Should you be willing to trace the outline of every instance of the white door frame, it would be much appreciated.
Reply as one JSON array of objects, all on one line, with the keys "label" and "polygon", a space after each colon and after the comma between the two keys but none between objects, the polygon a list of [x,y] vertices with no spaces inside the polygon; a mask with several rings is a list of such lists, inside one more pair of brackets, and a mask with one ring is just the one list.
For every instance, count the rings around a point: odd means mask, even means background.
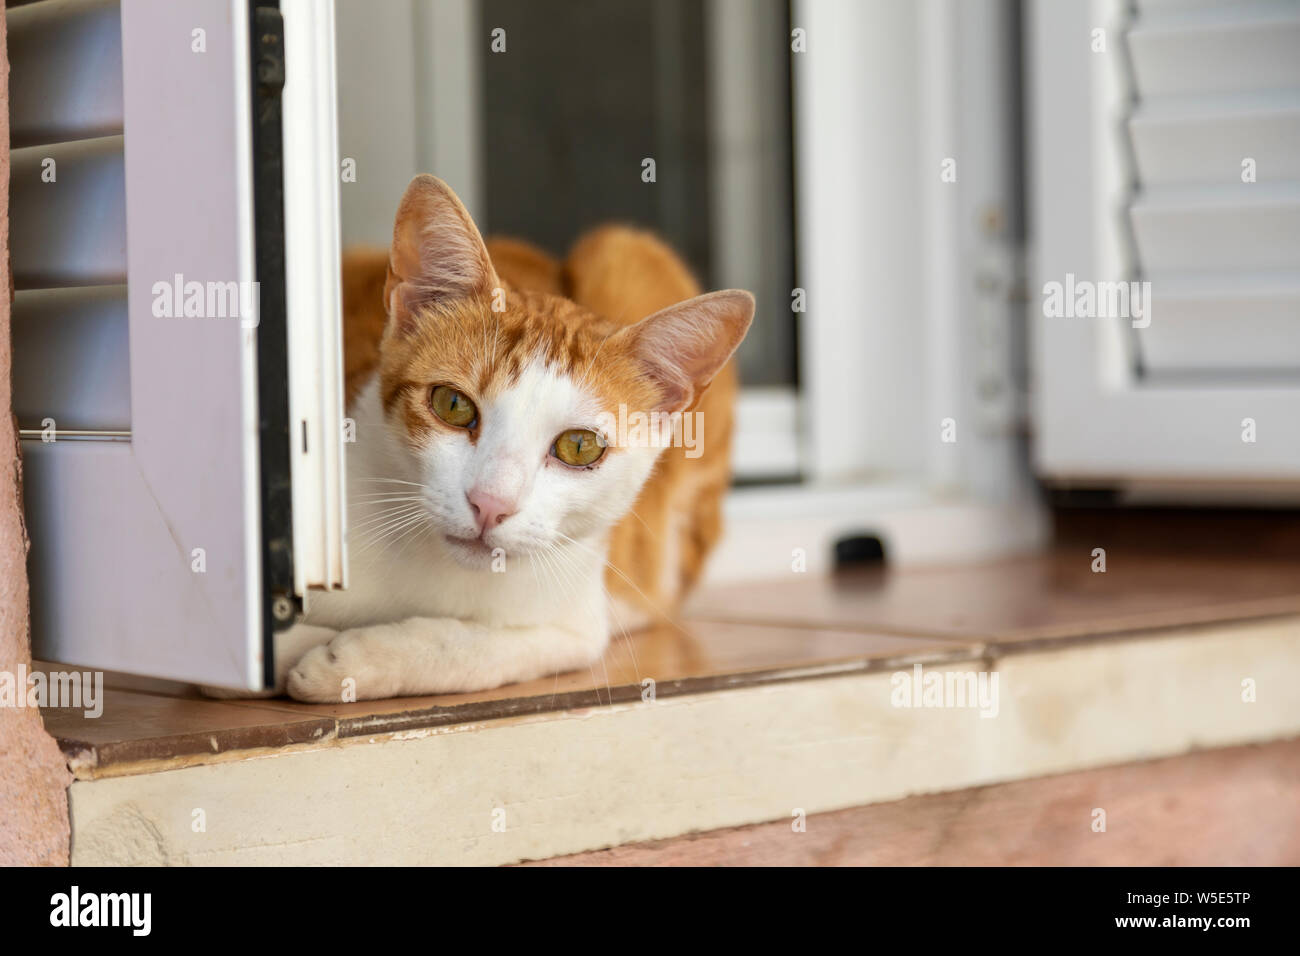
[{"label": "white door frame", "polygon": [[282,94],[286,295],[288,340],[292,500],[293,504],[294,592],[307,601],[309,589],[346,587],[344,418],[341,294],[340,184],[335,57],[334,0],[280,0],[286,46],[285,85]]}]

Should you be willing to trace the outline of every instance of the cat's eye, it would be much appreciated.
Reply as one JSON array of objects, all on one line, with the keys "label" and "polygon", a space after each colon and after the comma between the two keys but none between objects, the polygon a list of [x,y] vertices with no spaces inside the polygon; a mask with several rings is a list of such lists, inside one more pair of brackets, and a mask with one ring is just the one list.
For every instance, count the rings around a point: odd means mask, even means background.
[{"label": "cat's eye", "polygon": [[575,429],[564,432],[554,441],[553,452],[557,458],[568,465],[581,466],[592,464],[602,456],[605,450],[605,446],[596,433],[590,430]]},{"label": "cat's eye", "polygon": [[435,414],[446,423],[455,427],[470,428],[476,423],[478,415],[477,409],[473,402],[460,391],[445,385],[440,385],[433,388],[430,399],[430,404]]}]

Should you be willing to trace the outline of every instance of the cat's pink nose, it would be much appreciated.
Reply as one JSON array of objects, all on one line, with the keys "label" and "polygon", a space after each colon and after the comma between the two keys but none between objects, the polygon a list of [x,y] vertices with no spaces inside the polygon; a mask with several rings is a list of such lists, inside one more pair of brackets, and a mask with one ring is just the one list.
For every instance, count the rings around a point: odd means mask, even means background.
[{"label": "cat's pink nose", "polygon": [[515,512],[515,504],[493,495],[476,489],[469,492],[467,498],[478,526],[480,535],[489,529],[494,528]]}]

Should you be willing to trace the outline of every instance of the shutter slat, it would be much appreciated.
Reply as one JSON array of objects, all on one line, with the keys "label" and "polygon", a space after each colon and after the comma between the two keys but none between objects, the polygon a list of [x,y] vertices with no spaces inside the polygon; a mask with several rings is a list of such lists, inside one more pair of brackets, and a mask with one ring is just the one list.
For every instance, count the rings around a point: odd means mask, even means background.
[{"label": "shutter slat", "polygon": [[[126,281],[126,238],[123,136],[114,136],[14,150],[11,155],[11,209],[10,216],[13,278],[16,289],[119,284]],[[52,172],[53,182],[43,180]]]},{"label": "shutter slat", "polygon": [[1142,191],[1129,209],[1144,278],[1155,280],[1186,273],[1240,273],[1300,270],[1300,183],[1262,184],[1240,184],[1226,187],[1151,188]]},{"label": "shutter slat", "polygon": [[1300,5],[1289,3],[1242,3],[1224,7],[1160,10],[1142,14],[1127,34],[1136,86],[1142,97],[1190,93],[1280,89],[1300,87]]},{"label": "shutter slat", "polygon": [[121,36],[118,3],[113,0],[43,0],[6,11],[10,65],[10,105],[11,147],[17,147],[118,134],[123,131]]},{"label": "shutter slat", "polygon": [[1150,185],[1205,183],[1241,183],[1244,159],[1253,159],[1257,181],[1300,180],[1300,97],[1288,90],[1214,97],[1145,100],[1138,105],[1128,123],[1140,182]]},{"label": "shutter slat", "polygon": [[1151,324],[1141,331],[1142,360],[1148,372],[1197,371],[1213,378],[1217,373],[1236,373],[1238,377],[1256,372],[1272,372],[1275,379],[1288,369],[1292,379],[1300,377],[1300,276],[1293,274],[1263,274],[1238,277],[1171,280],[1152,284]]},{"label": "shutter slat", "polygon": [[126,286],[22,291],[15,294],[13,306],[13,402],[20,429],[42,429],[50,418],[58,430],[90,430],[123,431],[130,429],[130,390]]}]

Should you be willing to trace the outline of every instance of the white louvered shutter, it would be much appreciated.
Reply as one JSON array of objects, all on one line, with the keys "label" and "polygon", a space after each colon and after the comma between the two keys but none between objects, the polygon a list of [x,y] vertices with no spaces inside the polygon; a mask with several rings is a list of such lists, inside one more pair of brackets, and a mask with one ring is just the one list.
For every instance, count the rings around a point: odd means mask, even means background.
[{"label": "white louvered shutter", "polygon": [[[247,0],[42,0],[8,8],[12,144],[10,225],[14,282],[14,405],[23,442],[35,653],[37,657],[155,676],[251,688],[263,686],[273,631],[290,622],[308,587],[343,584],[337,194],[331,5],[298,0],[251,11]],[[176,282],[200,284],[203,315],[161,314]],[[241,283],[257,307],[229,314]]]},{"label": "white louvered shutter", "polygon": [[[1036,265],[1031,318],[1035,331],[1036,439],[1039,471],[1048,478],[1102,482],[1206,482],[1243,489],[1246,498],[1261,482],[1280,486],[1300,476],[1300,3],[1290,0],[1147,0],[1066,4],[1035,0],[1027,7],[1026,64],[1031,219]],[[1046,317],[1037,307],[1043,283],[1062,280],[1067,272],[1094,281],[1150,281],[1151,325],[1135,329],[1129,321]],[[1105,30],[1106,52],[1095,51],[1097,30]]]},{"label": "white louvered shutter", "polygon": [[1129,124],[1138,192],[1130,210],[1137,260],[1143,277],[1152,280],[1159,322],[1139,332],[1139,358],[1147,376],[1192,382],[1263,381],[1300,382],[1300,3],[1261,2],[1204,5],[1143,0],[1126,32],[1135,101]]}]

